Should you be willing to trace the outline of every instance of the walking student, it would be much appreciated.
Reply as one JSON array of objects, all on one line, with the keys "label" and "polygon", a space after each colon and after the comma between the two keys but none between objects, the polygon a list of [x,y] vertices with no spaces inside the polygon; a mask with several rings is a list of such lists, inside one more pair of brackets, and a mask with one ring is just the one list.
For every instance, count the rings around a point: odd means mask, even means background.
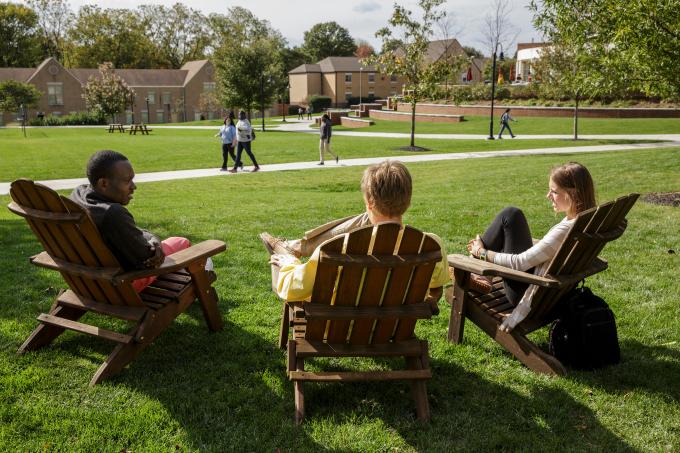
[{"label": "walking student", "polygon": [[221,137],[222,147],[222,153],[223,161],[221,171],[228,171],[228,159],[230,155],[232,159],[236,163],[236,157],[234,152],[234,148],[236,144],[236,130],[233,119],[233,112],[230,112],[229,116],[225,117],[223,125],[215,136]]},{"label": "walking student", "polygon": [[246,113],[243,111],[239,111],[239,120],[236,125],[237,152],[234,167],[228,172],[232,173],[236,173],[239,166],[242,167],[241,158],[244,149],[250,158],[254,166],[252,173],[261,170],[251,149],[251,144],[255,137],[255,133],[250,123],[246,117]]},{"label": "walking student", "polygon": [[502,139],[502,135],[505,129],[507,129],[510,134],[512,138],[516,138],[512,131],[510,127],[509,122],[511,121],[515,122],[516,120],[513,119],[510,115],[510,108],[509,108],[505,110],[505,111],[502,115],[500,120],[501,126],[500,133],[499,131],[498,139]]},{"label": "walking student", "polygon": [[335,154],[331,151],[330,144],[331,137],[332,133],[332,124],[330,118],[328,114],[324,114],[321,118],[320,125],[320,141],[319,145],[320,161],[317,165],[324,165],[324,154],[327,153],[335,158],[337,164],[339,160],[339,156]]}]

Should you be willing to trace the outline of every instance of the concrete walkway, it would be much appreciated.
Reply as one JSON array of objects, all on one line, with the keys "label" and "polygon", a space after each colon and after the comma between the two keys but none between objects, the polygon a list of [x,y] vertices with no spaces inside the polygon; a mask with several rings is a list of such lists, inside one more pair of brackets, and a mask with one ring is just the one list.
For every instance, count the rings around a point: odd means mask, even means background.
[{"label": "concrete walkway", "polygon": [[[474,159],[498,157],[538,155],[565,154],[652,149],[660,149],[672,147],[680,147],[680,137],[679,141],[662,143],[627,144],[623,145],[606,145],[535,149],[503,151],[435,154],[416,154],[394,157],[400,161],[408,163],[466,159]],[[309,162],[299,162],[265,165],[261,165],[261,172],[272,172],[294,170],[312,170],[329,171],[339,167],[359,166],[364,167],[370,164],[382,161],[388,156],[363,158],[341,160],[339,164],[330,161],[324,166],[317,165],[317,161]],[[221,176],[226,177],[245,176],[251,173],[247,171],[236,173],[223,172],[216,168],[201,169],[143,173],[136,174],[135,179],[136,183]],[[37,181],[56,190],[72,189],[81,184],[87,183],[86,178],[78,178],[74,179],[65,179]],[[9,183],[0,183],[0,195],[5,195],[9,193]],[[640,135],[635,137],[640,139]]]}]

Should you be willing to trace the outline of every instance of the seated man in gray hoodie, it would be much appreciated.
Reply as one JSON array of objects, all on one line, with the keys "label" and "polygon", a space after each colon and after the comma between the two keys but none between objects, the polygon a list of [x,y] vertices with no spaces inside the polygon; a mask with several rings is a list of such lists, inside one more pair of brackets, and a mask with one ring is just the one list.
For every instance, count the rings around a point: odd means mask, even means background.
[{"label": "seated man in gray hoodie", "polygon": [[[77,187],[69,197],[88,211],[103,239],[125,270],[131,270],[158,267],[163,263],[165,256],[190,247],[191,243],[188,239],[180,237],[172,237],[162,241],[152,233],[137,227],[133,216],[125,207],[132,199],[136,186],[133,180],[135,175],[131,163],[123,154],[110,150],[101,150],[92,155],[87,163],[87,175],[89,183]],[[133,281],[133,286],[139,292],[154,281],[154,276]]]}]

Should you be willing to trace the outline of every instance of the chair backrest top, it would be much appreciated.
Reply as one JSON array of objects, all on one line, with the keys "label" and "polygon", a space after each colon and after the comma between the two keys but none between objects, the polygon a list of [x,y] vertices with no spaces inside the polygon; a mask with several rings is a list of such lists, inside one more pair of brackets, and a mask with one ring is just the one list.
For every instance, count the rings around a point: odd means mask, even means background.
[{"label": "chair backrest top", "polygon": [[[7,207],[13,212],[25,218],[36,236],[52,259],[59,263],[65,263],[83,267],[101,268],[122,271],[121,266],[102,238],[96,226],[85,209],[68,198],[60,195],[48,187],[27,179],[18,179],[11,184],[10,193],[13,202]],[[84,277],[76,272],[59,269],[72,290],[83,297],[104,303],[141,306],[143,303],[128,281],[118,286],[109,281]]]},{"label": "chair backrest top", "polygon": [[[329,343],[376,344],[412,338],[416,320],[419,316],[410,305],[423,304],[436,263],[442,259],[441,247],[434,238],[412,227],[389,222],[361,228],[326,241],[320,248],[320,258],[310,303],[305,305],[311,308],[328,307],[325,311],[329,316],[308,320],[305,335],[308,340],[325,341]],[[333,312],[349,314],[344,318],[334,317]],[[365,316],[358,316],[362,310]],[[356,313],[353,319],[351,313]]]},{"label": "chair backrest top", "polygon": [[[616,239],[622,235],[627,225],[625,218],[639,196],[636,192],[618,198],[582,212],[576,217],[575,221],[546,270],[546,274],[555,277],[563,275],[573,275],[586,270],[594,261],[607,243]],[[538,320],[552,311],[552,307],[558,302],[561,296],[574,286],[556,289],[540,287],[536,291],[532,300],[532,308],[526,320]]]}]

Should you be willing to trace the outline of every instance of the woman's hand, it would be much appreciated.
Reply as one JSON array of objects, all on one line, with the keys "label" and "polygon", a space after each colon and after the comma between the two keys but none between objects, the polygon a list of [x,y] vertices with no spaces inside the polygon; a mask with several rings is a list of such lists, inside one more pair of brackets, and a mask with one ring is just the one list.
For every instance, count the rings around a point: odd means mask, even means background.
[{"label": "woman's hand", "polygon": [[484,249],[484,244],[479,234],[472,240],[468,242],[467,249],[473,256],[478,257],[479,257],[481,250]]}]

